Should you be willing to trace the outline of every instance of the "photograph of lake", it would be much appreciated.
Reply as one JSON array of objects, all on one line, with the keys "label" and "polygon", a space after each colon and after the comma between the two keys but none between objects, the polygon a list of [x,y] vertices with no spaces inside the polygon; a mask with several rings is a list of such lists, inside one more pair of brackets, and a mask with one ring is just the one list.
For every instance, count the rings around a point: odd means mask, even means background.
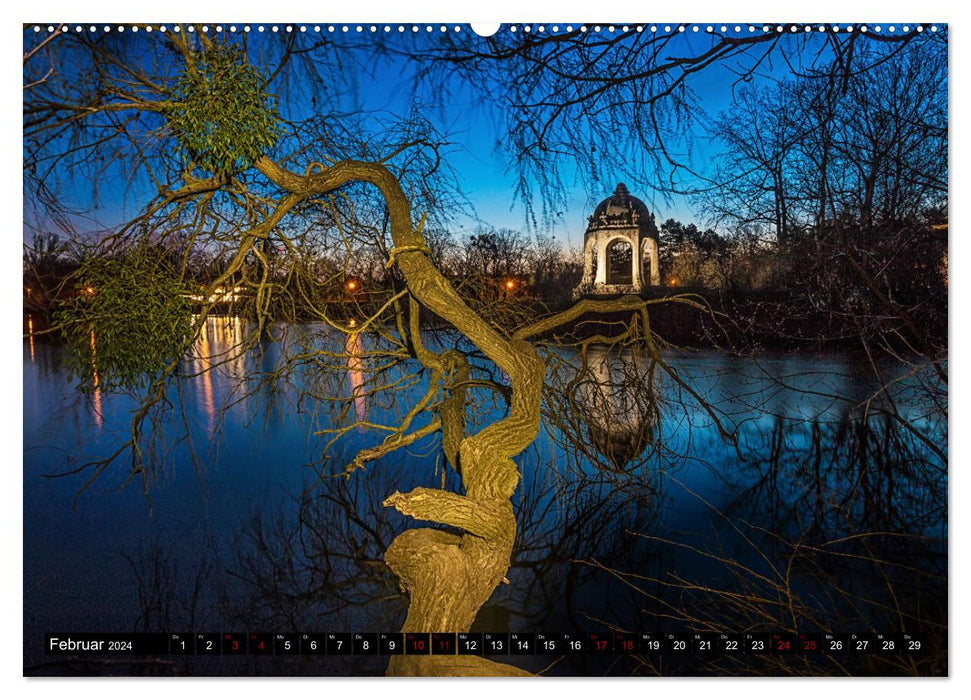
[{"label": "photograph of lake", "polygon": [[518,676],[571,677],[949,677],[948,25],[931,23],[303,24],[98,24],[23,24],[23,676],[231,677]]}]

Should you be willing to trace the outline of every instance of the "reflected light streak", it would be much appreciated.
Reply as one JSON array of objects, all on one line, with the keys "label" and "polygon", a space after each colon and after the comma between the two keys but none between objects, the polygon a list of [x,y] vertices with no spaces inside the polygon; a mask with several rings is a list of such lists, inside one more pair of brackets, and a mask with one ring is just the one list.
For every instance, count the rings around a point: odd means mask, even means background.
[{"label": "reflected light streak", "polygon": [[221,317],[213,319],[213,328],[215,332],[214,344],[216,345],[216,351],[221,354],[231,353],[229,360],[225,365],[228,369],[230,376],[238,380],[245,376],[245,360],[242,353],[237,349],[243,334],[243,322],[241,317],[233,316],[231,317]]},{"label": "reflected light streak", "polygon": [[100,429],[103,425],[102,402],[102,397],[100,387],[100,379],[97,368],[97,354],[95,333],[91,329],[90,336],[90,345],[92,353],[93,387],[93,391],[92,395],[94,420],[96,427]]},{"label": "reflected light streak", "polygon": [[[209,316],[200,330],[190,362],[196,377],[195,382],[198,386],[201,412],[205,414],[210,435],[215,429],[218,409],[216,395],[214,374],[222,369],[227,376],[239,380],[245,379],[246,359],[238,349],[244,334],[244,320],[237,316],[226,317],[220,316]],[[194,316],[192,320],[197,321],[199,316]],[[239,403],[245,405],[245,399]]]},{"label": "reflected light streak", "polygon": [[215,402],[213,385],[211,373],[212,368],[211,359],[211,346],[209,340],[209,320],[202,327],[199,339],[199,352],[197,358],[198,366],[193,368],[200,373],[202,396],[202,409],[207,418],[207,430],[211,433],[214,427],[215,415]]},{"label": "reflected light streak", "polygon": [[363,346],[358,332],[348,333],[345,344],[345,349],[348,356],[348,373],[355,413],[355,417],[358,422],[365,420],[367,412],[366,396],[364,394],[364,364],[362,356]]},{"label": "reflected light streak", "polygon": [[29,343],[30,359],[34,363],[35,355],[33,332],[33,325],[32,316],[28,314],[28,335]]}]

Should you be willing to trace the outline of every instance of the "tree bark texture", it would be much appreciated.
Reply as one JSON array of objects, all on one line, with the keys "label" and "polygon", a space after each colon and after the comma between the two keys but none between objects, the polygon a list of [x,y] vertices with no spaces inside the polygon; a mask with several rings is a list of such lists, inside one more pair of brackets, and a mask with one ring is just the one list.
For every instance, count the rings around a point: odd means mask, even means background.
[{"label": "tree bark texture", "polygon": [[[317,196],[353,181],[369,182],[380,189],[388,207],[394,262],[398,265],[414,298],[461,332],[504,371],[512,387],[508,416],[461,440],[458,450],[463,495],[425,487],[389,496],[384,503],[415,519],[459,529],[462,535],[426,527],[408,530],[393,540],[384,559],[411,597],[403,632],[467,632],[480,609],[507,575],[517,528],[511,501],[520,477],[513,458],[531,444],[538,435],[545,366],[531,344],[523,339],[505,339],[469,307],[428,257],[420,229],[414,228],[408,199],[393,174],[381,164],[347,161],[300,176],[263,157],[255,166],[274,183],[298,198]],[[387,672],[398,675],[530,675],[518,668],[474,657],[410,656],[393,656]]]}]

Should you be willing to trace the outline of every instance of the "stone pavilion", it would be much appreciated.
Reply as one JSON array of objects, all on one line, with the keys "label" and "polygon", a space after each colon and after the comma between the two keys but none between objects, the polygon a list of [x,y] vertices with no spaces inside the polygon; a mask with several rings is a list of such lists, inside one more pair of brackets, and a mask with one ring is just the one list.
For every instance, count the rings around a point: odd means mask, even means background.
[{"label": "stone pavilion", "polygon": [[610,296],[642,293],[648,286],[658,286],[661,282],[658,252],[658,231],[654,216],[643,202],[630,194],[624,184],[620,182],[612,195],[598,205],[590,219],[584,238],[584,272],[580,284],[573,290],[574,299],[586,296]]}]

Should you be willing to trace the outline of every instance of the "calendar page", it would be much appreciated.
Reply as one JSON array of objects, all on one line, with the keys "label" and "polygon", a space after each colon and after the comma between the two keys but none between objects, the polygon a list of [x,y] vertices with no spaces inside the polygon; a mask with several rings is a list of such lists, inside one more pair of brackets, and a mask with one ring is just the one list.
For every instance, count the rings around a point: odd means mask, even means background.
[{"label": "calendar page", "polygon": [[948,25],[934,22],[817,23],[651,22],[633,15],[618,23],[30,23],[23,25],[23,672],[25,676],[948,676]]}]

